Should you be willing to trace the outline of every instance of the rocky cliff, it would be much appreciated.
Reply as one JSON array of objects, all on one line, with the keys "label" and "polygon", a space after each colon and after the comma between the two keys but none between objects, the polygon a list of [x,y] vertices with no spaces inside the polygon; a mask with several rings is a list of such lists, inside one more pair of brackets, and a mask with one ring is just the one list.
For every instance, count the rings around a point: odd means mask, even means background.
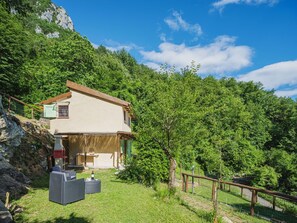
[{"label": "rocky cliff", "polygon": [[49,7],[43,12],[41,13],[40,18],[49,22],[53,22],[65,29],[68,29],[74,31],[74,27],[73,23],[71,19],[67,14],[64,8],[56,6],[55,4],[51,3]]},{"label": "rocky cliff", "polygon": [[11,115],[8,115],[4,110],[0,99],[0,200],[5,201],[6,192],[10,192],[11,198],[16,199],[27,192],[28,187],[32,178],[42,175],[48,168],[47,158],[51,155],[54,142],[53,136],[41,125],[36,121],[32,121],[25,119],[23,120]]}]

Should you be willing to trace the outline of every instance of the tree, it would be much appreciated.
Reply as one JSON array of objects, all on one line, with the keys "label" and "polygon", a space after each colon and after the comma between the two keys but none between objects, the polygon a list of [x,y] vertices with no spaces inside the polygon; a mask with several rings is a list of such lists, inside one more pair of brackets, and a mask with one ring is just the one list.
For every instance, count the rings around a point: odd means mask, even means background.
[{"label": "tree", "polygon": [[190,77],[170,73],[168,74],[163,74],[164,79],[163,81],[159,80],[153,82],[148,94],[149,102],[143,106],[144,109],[139,121],[140,128],[138,129],[140,134],[145,138],[149,138],[157,144],[159,148],[161,148],[165,154],[169,162],[169,166],[168,187],[172,189],[175,185],[176,158],[186,146],[190,145],[194,142],[195,134],[195,123],[196,123],[194,110],[195,108],[195,95],[186,85],[186,79]]},{"label": "tree", "polygon": [[0,83],[2,92],[14,95],[18,95],[22,92],[19,91],[19,76],[28,51],[28,37],[26,31],[25,33],[21,24],[14,16],[10,14],[6,11],[0,2],[0,31],[1,35],[0,42]]}]

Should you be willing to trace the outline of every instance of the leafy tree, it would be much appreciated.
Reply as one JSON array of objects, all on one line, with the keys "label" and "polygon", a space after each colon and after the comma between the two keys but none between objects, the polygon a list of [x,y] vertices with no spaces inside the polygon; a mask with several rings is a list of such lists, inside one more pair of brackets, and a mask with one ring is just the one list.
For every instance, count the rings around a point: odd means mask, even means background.
[{"label": "leafy tree", "polygon": [[149,138],[156,143],[157,146],[163,150],[169,162],[169,171],[168,184],[169,188],[173,188],[175,184],[176,157],[182,152],[185,147],[192,144],[195,134],[195,119],[194,108],[195,110],[194,101],[195,98],[190,90],[185,85],[185,81],[186,77],[181,77],[180,75],[168,73],[170,74],[164,74],[164,80],[156,82],[155,80],[148,93],[149,103],[143,105],[143,112],[140,120],[139,121],[140,128],[138,130],[140,135],[145,138]]},{"label": "leafy tree", "polygon": [[14,95],[20,95],[19,87],[18,76],[21,70],[22,64],[24,63],[26,56],[28,52],[28,37],[26,32],[24,32],[23,28],[20,22],[12,15],[7,12],[4,8],[2,4],[0,4],[0,31],[1,35],[0,42],[0,83],[2,92]]},{"label": "leafy tree", "polygon": [[277,174],[274,168],[270,166],[262,166],[264,167],[256,168],[254,172],[253,184],[256,185],[270,189],[276,189],[278,185],[278,180],[279,176],[278,172]]}]

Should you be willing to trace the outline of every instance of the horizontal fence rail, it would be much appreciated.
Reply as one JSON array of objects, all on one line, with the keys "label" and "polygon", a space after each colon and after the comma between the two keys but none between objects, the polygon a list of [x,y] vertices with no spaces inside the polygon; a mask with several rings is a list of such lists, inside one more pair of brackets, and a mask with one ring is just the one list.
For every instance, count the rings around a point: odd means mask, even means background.
[{"label": "horizontal fence rail", "polygon": [[214,200],[216,183],[217,185],[218,183],[222,189],[222,185],[229,185],[229,192],[230,190],[230,186],[233,186],[241,188],[241,197],[243,194],[243,189],[247,189],[251,191],[252,192],[251,201],[251,208],[250,213],[253,217],[254,215],[254,209],[255,205],[257,202],[257,195],[259,192],[273,196],[273,201],[272,205],[274,210],[275,210],[275,206],[276,198],[278,198],[292,202],[297,203],[297,197],[285,194],[278,192],[260,188],[250,186],[242,184],[235,183],[216,179],[204,176],[195,175],[186,173],[182,173],[182,190],[186,192],[188,191],[189,177],[192,178],[192,182],[194,182],[194,178],[200,179],[204,179],[213,182],[212,187],[212,200]]},{"label": "horizontal fence rail", "polygon": [[6,109],[9,113],[13,112],[16,114],[32,119],[41,117],[43,112],[43,108],[40,106],[28,104],[12,96],[2,93],[0,93],[0,97],[2,97],[2,101],[4,109]]}]

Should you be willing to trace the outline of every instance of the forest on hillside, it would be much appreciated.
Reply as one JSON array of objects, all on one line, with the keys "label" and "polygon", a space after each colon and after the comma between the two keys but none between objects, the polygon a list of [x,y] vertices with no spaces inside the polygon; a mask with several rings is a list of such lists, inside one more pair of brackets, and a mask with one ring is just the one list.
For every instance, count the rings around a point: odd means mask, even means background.
[{"label": "forest on hillside", "polygon": [[[66,91],[65,80],[70,80],[131,102],[135,116],[132,130],[138,134],[134,145],[136,156],[132,159],[127,177],[150,185],[157,181],[167,181],[169,163],[167,151],[184,168],[189,170],[193,165],[198,166],[207,175],[229,179],[236,175],[250,177],[254,185],[282,191],[297,196],[297,103],[290,98],[276,97],[273,91],[265,91],[260,83],[239,82],[232,78],[217,79],[211,76],[203,78],[199,76],[199,61],[179,71],[164,66],[158,72],[138,63],[126,50],[111,52],[102,45],[95,49],[87,38],[80,36],[77,32],[65,29],[55,24],[40,19],[38,15],[51,5],[49,0],[38,1],[34,0],[2,0],[0,4],[0,93],[15,96],[33,104]],[[48,38],[45,34],[59,31],[59,38]],[[37,26],[42,29],[42,33],[36,33]]]}]

